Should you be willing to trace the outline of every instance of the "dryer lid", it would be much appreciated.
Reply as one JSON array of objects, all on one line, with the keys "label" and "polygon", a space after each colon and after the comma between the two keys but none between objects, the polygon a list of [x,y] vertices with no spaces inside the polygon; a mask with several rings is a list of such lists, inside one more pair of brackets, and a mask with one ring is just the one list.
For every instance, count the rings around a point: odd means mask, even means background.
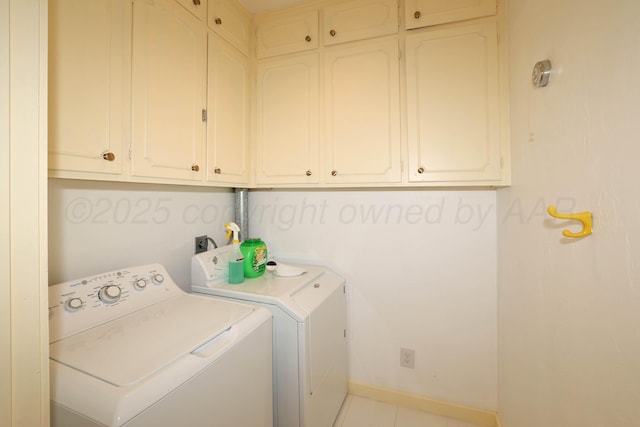
[{"label": "dryer lid", "polygon": [[213,298],[185,294],[177,296],[54,343],[50,344],[50,358],[56,361],[116,386],[129,386],[135,384],[177,361],[200,346],[223,332],[253,312],[255,308],[251,306]]}]

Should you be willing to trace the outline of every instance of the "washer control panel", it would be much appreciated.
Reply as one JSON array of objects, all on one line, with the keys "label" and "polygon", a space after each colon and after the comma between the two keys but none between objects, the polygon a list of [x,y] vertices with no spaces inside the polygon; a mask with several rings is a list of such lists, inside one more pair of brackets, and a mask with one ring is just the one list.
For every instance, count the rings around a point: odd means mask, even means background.
[{"label": "washer control panel", "polygon": [[56,341],[142,309],[170,297],[184,292],[172,280],[163,266],[159,264],[151,264],[107,272],[55,285],[49,286],[49,310],[50,342]]}]

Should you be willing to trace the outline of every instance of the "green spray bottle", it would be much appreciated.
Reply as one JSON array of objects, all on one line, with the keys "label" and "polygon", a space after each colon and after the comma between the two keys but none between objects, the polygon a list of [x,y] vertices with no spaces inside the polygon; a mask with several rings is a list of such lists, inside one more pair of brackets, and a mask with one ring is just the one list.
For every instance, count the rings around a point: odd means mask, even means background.
[{"label": "green spray bottle", "polygon": [[244,282],[244,257],[240,249],[240,243],[238,237],[240,230],[237,224],[233,222],[231,222],[224,225],[227,231],[227,240],[233,238],[231,243],[233,246],[232,251],[230,252],[228,264],[228,283],[233,284],[239,284]]}]

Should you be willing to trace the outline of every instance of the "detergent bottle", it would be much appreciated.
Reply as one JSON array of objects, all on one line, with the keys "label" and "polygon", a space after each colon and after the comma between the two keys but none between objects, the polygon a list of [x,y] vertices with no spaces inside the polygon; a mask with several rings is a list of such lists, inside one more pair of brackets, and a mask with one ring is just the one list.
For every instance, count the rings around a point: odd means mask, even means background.
[{"label": "detergent bottle", "polygon": [[240,243],[238,237],[240,230],[237,224],[231,222],[224,225],[227,231],[227,237],[228,241],[232,237],[231,245],[234,245],[229,255],[228,268],[228,283],[233,284],[244,283],[244,257],[240,249]]},{"label": "detergent bottle", "polygon": [[267,258],[267,246],[260,238],[246,239],[240,246],[244,259],[244,276],[250,278],[258,277],[264,274],[266,268]]}]

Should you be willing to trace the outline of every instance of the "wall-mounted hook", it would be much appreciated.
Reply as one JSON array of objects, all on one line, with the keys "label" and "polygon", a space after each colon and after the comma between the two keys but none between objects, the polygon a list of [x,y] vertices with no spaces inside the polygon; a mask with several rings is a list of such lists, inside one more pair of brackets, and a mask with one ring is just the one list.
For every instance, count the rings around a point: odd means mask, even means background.
[{"label": "wall-mounted hook", "polygon": [[548,213],[553,217],[561,219],[574,220],[578,221],[582,223],[583,229],[579,232],[575,233],[568,230],[563,230],[562,234],[566,237],[573,238],[585,237],[592,234],[592,228],[593,220],[592,213],[588,211],[578,213],[574,214],[558,214],[555,206],[549,206],[547,209]]}]

